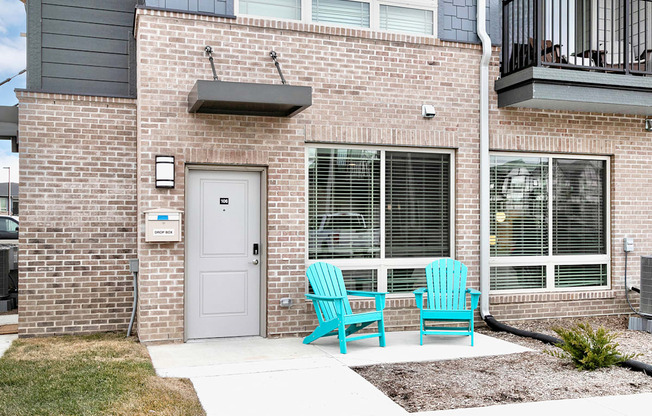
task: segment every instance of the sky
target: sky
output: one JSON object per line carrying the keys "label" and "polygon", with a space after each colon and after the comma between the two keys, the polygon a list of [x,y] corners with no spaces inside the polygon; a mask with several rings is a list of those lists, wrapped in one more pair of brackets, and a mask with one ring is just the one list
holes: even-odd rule
{"label": "sky", "polygon": [[[18,0],[0,0],[0,82],[15,75],[26,66],[26,39],[20,36],[21,32],[26,32],[26,17],[24,5]],[[11,143],[7,140],[0,140],[0,168],[10,166],[11,182],[18,182],[18,153],[11,153]],[[25,73],[0,87],[0,105],[15,105],[18,101],[13,91],[17,88],[25,88]],[[0,184],[7,181],[8,169],[0,169]]]}

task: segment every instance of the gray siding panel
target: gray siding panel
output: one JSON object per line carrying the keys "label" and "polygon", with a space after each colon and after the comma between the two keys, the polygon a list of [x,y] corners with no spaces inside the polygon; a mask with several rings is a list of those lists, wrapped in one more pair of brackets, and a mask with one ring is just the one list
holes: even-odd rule
{"label": "gray siding panel", "polygon": [[136,93],[135,78],[135,42],[133,38],[133,25],[136,0],[87,0],[82,2],[70,0],[31,0],[28,4],[28,22],[38,22],[37,28],[28,28],[28,54],[34,54],[29,66],[38,59],[38,74],[28,74],[28,89],[55,92],[89,95],[134,97]]}
{"label": "gray siding panel", "polygon": [[56,63],[78,65],[87,65],[91,62],[96,66],[111,68],[127,68],[129,64],[129,60],[127,55],[120,54],[116,54],[88,52],[76,50],[50,49],[43,50],[42,59],[43,64],[50,63]]}
{"label": "gray siding panel", "polygon": [[42,0],[42,4],[46,4],[68,6],[74,4],[76,8],[88,8],[98,10],[120,11],[133,14],[136,1],[112,0],[85,0],[81,1],[59,0]]}
{"label": "gray siding panel", "polygon": [[117,96],[128,97],[129,92],[128,83],[122,83],[108,82],[93,80],[94,81],[74,79],[51,78],[43,76],[42,79],[42,90],[48,92],[67,92],[85,95],[112,96]]}
{"label": "gray siding panel", "polygon": [[141,0],[140,3],[148,7],[157,8],[180,11],[185,11],[197,13],[204,13],[228,16],[233,15],[234,4],[234,0]]}
{"label": "gray siding panel", "polygon": [[118,40],[125,40],[132,29],[131,27],[120,26],[91,23],[86,23],[67,21],[53,20],[49,19],[42,22],[42,33],[69,35],[111,39]]}
{"label": "gray siding panel", "polygon": [[48,48],[65,49],[103,53],[122,54],[126,55],[128,52],[128,40],[121,41],[109,39],[93,38],[74,36],[50,34],[43,33],[42,38],[42,48]]}
{"label": "gray siding panel", "polygon": [[27,66],[26,87],[30,90],[41,90],[41,2],[37,0],[32,0],[28,2],[27,22]]}
{"label": "gray siding panel", "polygon": [[91,80],[115,82],[128,83],[129,79],[127,68],[106,68],[93,66],[75,65],[48,63],[44,63],[42,71],[43,77],[62,78],[72,78],[80,80]]}
{"label": "gray siding panel", "polygon": [[132,22],[129,18],[133,19],[133,13],[116,12],[104,10],[91,9],[69,6],[64,6],[43,4],[42,9],[42,16],[44,20],[48,19],[52,19],[64,21],[72,21],[132,27]]}
{"label": "gray siding panel", "polygon": [[[438,37],[443,40],[467,43],[479,43],[480,41],[476,32],[476,8],[477,0],[439,0],[438,23]],[[493,45],[501,45],[501,22],[502,4],[501,0],[487,0],[487,29]]]}

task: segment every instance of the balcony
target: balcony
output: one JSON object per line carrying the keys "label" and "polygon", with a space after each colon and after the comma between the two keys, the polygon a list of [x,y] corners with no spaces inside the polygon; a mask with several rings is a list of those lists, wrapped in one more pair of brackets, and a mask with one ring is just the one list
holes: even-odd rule
{"label": "balcony", "polygon": [[652,3],[648,0],[503,0],[501,76],[495,83],[499,107],[519,107],[608,113],[652,115]]}

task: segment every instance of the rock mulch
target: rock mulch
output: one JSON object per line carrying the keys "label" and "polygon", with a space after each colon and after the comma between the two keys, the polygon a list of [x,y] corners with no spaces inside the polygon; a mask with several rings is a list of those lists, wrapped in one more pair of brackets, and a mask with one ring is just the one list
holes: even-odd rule
{"label": "rock mulch", "polygon": [[[542,351],[555,348],[533,340],[505,333],[494,332],[487,328],[479,328],[478,332],[523,345],[533,350],[532,352],[491,357],[473,358],[434,362],[388,364],[353,368],[362,376],[409,412],[488,406],[501,404],[652,392],[652,377],[620,367],[614,367],[590,372],[577,370],[569,361],[556,358]],[[652,364],[652,334],[627,330],[627,317],[601,317],[581,320],[566,319],[543,321],[511,322],[507,323],[520,329],[556,335],[550,328],[557,326],[569,327],[579,321],[587,321],[594,326],[601,325],[617,333],[621,352],[642,354],[635,359]]]}

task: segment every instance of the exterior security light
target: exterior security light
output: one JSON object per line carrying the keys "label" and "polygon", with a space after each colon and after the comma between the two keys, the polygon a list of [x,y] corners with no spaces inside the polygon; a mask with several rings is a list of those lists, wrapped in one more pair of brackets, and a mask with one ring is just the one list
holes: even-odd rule
{"label": "exterior security light", "polygon": [[174,188],[175,184],[175,156],[155,156],[155,172],[156,188]]}
{"label": "exterior security light", "polygon": [[422,105],[422,116],[425,118],[434,118],[436,114],[435,106],[431,105]]}
{"label": "exterior security light", "polygon": [[645,130],[648,131],[652,131],[652,118],[647,118],[645,121]]}

